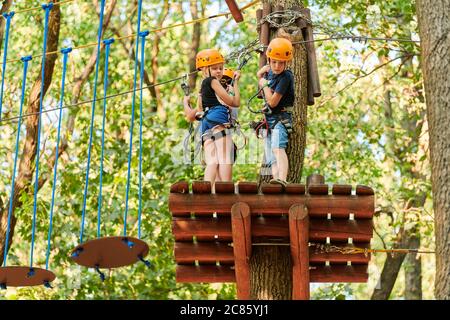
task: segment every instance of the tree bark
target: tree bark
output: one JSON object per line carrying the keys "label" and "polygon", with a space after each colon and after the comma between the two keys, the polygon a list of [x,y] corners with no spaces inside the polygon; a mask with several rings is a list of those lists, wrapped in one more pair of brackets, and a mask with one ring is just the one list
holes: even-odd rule
{"label": "tree bark", "polygon": [[[3,47],[3,39],[5,28],[5,19],[1,18],[3,19],[0,19],[0,54],[1,54]],[[2,2],[2,6],[0,10],[0,15],[1,15],[6,12],[8,12],[12,4],[12,0],[6,0]]]}
{"label": "tree bark", "polygon": [[422,65],[429,127],[432,180],[433,203],[435,218],[436,260],[435,295],[437,299],[450,300],[450,189],[449,185],[450,177],[450,90],[449,76],[450,72],[450,65],[448,61],[450,54],[450,0],[435,0],[432,4],[428,1],[418,0],[416,5],[422,52]]}
{"label": "tree bark", "polygon": [[[31,192],[30,185],[32,181],[35,156],[37,151],[38,114],[27,118],[26,125],[26,134],[22,156],[20,160],[18,175],[15,184],[15,188],[13,198],[13,212],[11,217],[10,234],[8,247],[11,245],[14,234],[16,219],[14,214],[14,210],[22,205],[20,197],[23,192]],[[56,51],[58,47],[59,34],[61,21],[60,7],[55,5],[50,12],[49,19],[47,45],[47,52]],[[42,71],[41,71],[31,90],[27,113],[35,113],[39,111],[40,106],[41,83]],[[51,84],[55,62],[58,56],[54,54],[46,56],[43,92],[44,97]],[[4,208],[0,215],[0,261],[3,261],[3,255],[6,238],[8,212],[8,208]],[[52,1],[57,3],[57,0]]]}
{"label": "tree bark", "polygon": [[[253,251],[250,263],[251,279],[251,294],[253,299],[285,300],[292,299],[292,267],[289,247],[268,246],[260,247]],[[294,132],[290,134],[288,147],[286,151],[289,159],[289,166],[288,181],[292,183],[299,183],[301,179],[306,143],[307,109],[307,60],[306,51],[304,45],[294,45],[294,57],[290,67],[294,74],[295,84],[295,98],[293,114],[293,122]],[[290,9],[294,7],[304,8],[301,0],[281,0],[277,1],[269,0],[263,0],[263,4],[269,2],[273,9],[278,5],[282,6],[286,9]],[[297,30],[292,35],[292,41],[299,41],[303,40],[302,32]],[[261,175],[259,181],[265,181]],[[276,35],[272,34],[271,39]]]}

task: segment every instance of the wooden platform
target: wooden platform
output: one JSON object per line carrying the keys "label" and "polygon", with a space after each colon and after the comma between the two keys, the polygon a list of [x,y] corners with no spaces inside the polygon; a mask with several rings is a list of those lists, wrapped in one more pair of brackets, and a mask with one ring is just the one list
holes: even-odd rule
{"label": "wooden platform", "polygon": [[[372,189],[366,186],[336,185],[331,186],[324,184],[312,185],[290,184],[283,192],[279,185],[264,184],[262,188],[262,194],[257,194],[257,184],[250,182],[231,183],[216,182],[215,194],[211,194],[211,186],[209,182],[199,181],[190,185],[186,182],[182,181],[172,185],[169,200],[169,206],[173,220],[172,229],[175,240],[175,258],[177,265],[176,278],[178,282],[238,282],[238,298],[239,296],[239,283],[246,280],[252,245],[261,244],[290,245],[295,265],[295,256],[309,255],[309,266],[298,267],[298,271],[309,268],[309,282],[366,282],[368,278],[367,269],[371,255],[316,252],[316,248],[310,247],[307,253],[301,251],[302,246],[295,245],[302,241],[307,245],[308,241],[316,243],[328,243],[337,246],[351,246],[368,248],[373,234],[374,193]],[[308,232],[299,232],[302,223],[306,226]],[[303,234],[309,235],[304,240],[300,239]],[[241,298],[247,297],[242,293]]]}

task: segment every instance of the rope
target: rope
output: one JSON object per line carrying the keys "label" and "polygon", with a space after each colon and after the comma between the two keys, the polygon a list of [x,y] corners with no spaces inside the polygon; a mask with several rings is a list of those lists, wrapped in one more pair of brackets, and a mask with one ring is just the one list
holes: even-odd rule
{"label": "rope", "polygon": [[[15,150],[14,163],[12,176],[10,200],[8,213],[6,234],[4,251],[3,258],[4,256],[3,264],[4,268],[6,265],[7,258],[9,239],[10,227],[10,223],[12,214],[15,185],[15,176],[16,172],[18,155],[20,135],[21,120],[19,120],[17,128],[17,132]],[[27,56],[22,58],[24,64],[23,71],[22,90],[19,115],[23,114],[22,113],[24,101],[28,63],[32,58],[31,56]]]}
{"label": "rope", "polygon": [[[158,86],[164,85],[168,83],[174,82],[179,80],[185,78],[185,75],[178,77],[165,81],[147,86],[143,87],[142,89],[147,89]],[[12,121],[16,120],[20,118],[24,118],[39,114],[39,112],[30,113],[26,114],[21,117],[18,116],[7,118],[0,120],[0,125],[4,122]],[[63,109],[68,109],[72,108],[77,107],[84,104],[91,103],[94,101],[92,98],[91,100],[87,100],[79,102],[75,104],[64,106]],[[106,99],[109,99],[128,94],[141,89],[130,90],[107,96]],[[50,109],[44,110],[40,113],[46,113],[54,111],[59,110],[59,108]],[[199,72],[196,70],[188,74],[188,76]],[[105,98],[99,98],[95,100],[97,101],[103,100]]]}
{"label": "rope", "polygon": [[[135,109],[136,88],[137,78],[138,57],[139,53],[139,43],[138,38],[136,42],[135,55],[134,75],[133,86],[133,90],[132,103],[131,114],[130,131],[129,148],[127,170],[126,198],[125,205],[123,235],[126,236],[127,234],[127,224],[128,206],[129,192],[130,186],[131,164],[132,153],[133,141],[132,142],[134,125]],[[142,4],[142,0],[139,0],[138,7],[138,11],[137,32],[139,35],[140,31]]]}
{"label": "rope", "polygon": [[[16,12],[17,14],[24,13],[37,10],[43,8],[40,6],[38,7],[33,7],[17,11]],[[59,5],[61,5],[73,2],[76,0],[68,0],[66,1],[62,1],[54,3],[53,4],[54,6]]]}
{"label": "rope", "polygon": [[99,239],[101,232],[101,220],[102,198],[102,189],[103,173],[104,151],[105,132],[106,112],[107,105],[106,101],[106,96],[108,84],[108,71],[109,67],[108,67],[110,52],[110,47],[114,40],[113,38],[104,40],[102,41],[105,45],[105,55],[104,78],[104,90],[103,109],[102,128],[101,153],[100,164],[99,191],[98,202],[97,225],[97,236]]}
{"label": "rope", "polygon": [[52,190],[51,205],[49,223],[48,239],[47,243],[46,262],[46,268],[48,271],[49,264],[51,241],[52,228],[53,220],[54,204],[55,194],[57,179],[57,170],[59,157],[58,156],[59,152],[60,136],[62,117],[62,109],[64,96],[65,82],[67,67],[68,54],[72,51],[72,48],[66,48],[62,49],[63,57],[63,67],[61,87],[60,105],[59,114],[57,134],[57,138],[55,152],[55,157],[54,174]]}
{"label": "rope", "polygon": [[[154,33],[182,26],[198,23],[201,23],[208,20],[230,15],[232,12],[226,12],[215,15],[211,16],[192,20],[181,23],[171,25],[155,29],[149,31],[150,33]],[[73,47],[73,50],[83,49],[85,48],[92,47],[99,44],[100,41],[94,43],[90,43],[76,47]],[[134,33],[136,34],[132,34],[118,38],[116,39],[119,40],[133,38],[137,37],[139,33]],[[253,1],[247,5],[242,8],[241,11],[245,10],[259,2],[260,1]],[[59,52],[58,50],[46,53],[47,55],[58,54]],[[20,59],[11,59],[6,62],[16,62],[20,61]],[[34,55],[34,57],[39,57],[42,55]]]}
{"label": "rope", "polygon": [[[37,201],[39,170],[40,148],[41,117],[40,113],[38,121],[37,142],[35,173],[35,177],[34,200],[33,210],[32,233],[31,243],[30,262],[30,268],[32,268],[33,262],[34,245],[35,237],[36,218],[37,208]],[[45,76],[45,66],[46,58],[45,54],[47,47],[48,24],[49,20],[49,14],[53,7],[53,3],[42,4],[42,9],[45,10],[44,33],[43,46],[43,50],[44,54],[42,58],[41,82],[40,99],[39,109],[41,113],[42,108],[43,104],[44,88]]]}
{"label": "rope", "polygon": [[141,54],[140,77],[140,109],[139,132],[139,193],[138,200],[139,198],[138,215],[138,239],[142,238],[141,237],[141,227],[142,205],[142,141],[143,129],[142,131],[143,123],[143,86],[144,72],[145,50],[145,44],[146,38],[149,34],[148,30],[143,32],[140,32],[139,36],[141,37]]}
{"label": "rope", "polygon": [[[299,11],[289,10],[286,10],[282,11],[276,11],[269,14],[262,18],[258,24],[259,26],[267,22],[268,23],[272,26],[276,28],[283,28],[289,26],[294,23],[295,23],[296,20],[300,18],[304,19],[308,23],[312,25],[313,24],[311,20],[309,18]],[[280,23],[276,22],[275,19],[283,19],[285,18],[289,19],[288,21]]]}
{"label": "rope", "polygon": [[80,243],[82,243],[83,237],[85,217],[86,205],[87,196],[89,180],[89,173],[91,156],[92,142],[93,130],[94,122],[95,106],[97,93],[97,89],[98,73],[100,58],[99,60],[100,52],[100,43],[102,34],[105,0],[102,0],[101,4],[100,17],[97,39],[97,49],[96,66],[94,84],[94,97],[92,101],[91,119],[88,152],[87,166],[86,170],[85,185],[83,201],[82,216],[80,236]]}
{"label": "rope", "polygon": [[1,81],[0,98],[0,119],[1,121],[2,113],[3,100],[4,88],[4,79],[6,71],[6,62],[8,51],[9,36],[11,20],[15,13],[13,11],[9,13],[4,13],[3,16],[6,20],[5,33],[4,50],[2,68],[2,77]]}
{"label": "rope", "polygon": [[369,253],[391,253],[392,255],[395,253],[401,253],[405,254],[410,253],[436,253],[433,251],[429,251],[418,249],[403,248],[395,249],[380,249],[362,248],[351,246],[340,247],[328,244],[318,243],[310,243],[308,246],[315,247],[316,253],[330,253],[353,254],[363,254],[367,257]]}

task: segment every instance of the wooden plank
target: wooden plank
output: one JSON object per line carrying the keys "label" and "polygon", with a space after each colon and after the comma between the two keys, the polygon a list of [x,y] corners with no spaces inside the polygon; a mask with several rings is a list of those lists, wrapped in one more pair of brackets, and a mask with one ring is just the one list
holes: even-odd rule
{"label": "wooden plank", "polygon": [[[176,281],[180,283],[188,283],[199,282],[216,283],[235,282],[235,273],[231,266],[207,266],[177,265],[176,270]],[[341,265],[321,266],[313,266],[314,269],[310,269],[310,282],[330,282],[366,283],[368,279],[367,269],[367,265],[359,265],[345,266]]]}
{"label": "wooden plank", "polygon": [[290,248],[293,265],[292,266],[293,283],[292,298],[294,300],[309,300],[310,295],[309,262],[309,254],[308,243],[309,237],[308,230],[309,232],[308,212],[306,206],[302,205],[292,205],[289,211]]}
{"label": "wooden plank", "polygon": [[293,184],[288,184],[285,189],[285,193],[290,194],[305,194],[305,192],[306,188],[304,184],[297,184],[291,183]]}
{"label": "wooden plank", "polygon": [[356,194],[359,195],[374,195],[374,190],[370,187],[361,185],[357,185],[356,190]]}
{"label": "wooden plank", "polygon": [[263,194],[279,194],[283,192],[283,187],[279,184],[262,183],[261,189]]}
{"label": "wooden plank", "polygon": [[235,0],[225,0],[232,15],[235,21],[238,23],[242,22],[244,19],[242,14]]}
{"label": "wooden plank", "polygon": [[315,184],[313,185],[309,185],[308,188],[308,193],[311,195],[328,195],[329,193],[329,186],[326,184]]}
{"label": "wooden plank", "polygon": [[361,218],[363,219],[372,218],[374,211],[374,196],[341,196],[337,195],[317,196],[287,195],[289,194],[266,194],[262,195],[234,194],[213,195],[193,194],[181,194],[171,193],[169,196],[169,208],[172,213],[183,212],[209,212],[226,213],[231,212],[231,208],[234,203],[241,202],[245,202],[250,206],[252,213],[255,212],[267,215],[274,215],[287,214],[291,205],[296,204],[307,204],[310,217],[326,217],[329,212],[333,218],[349,218],[349,213],[353,213],[355,219]]}
{"label": "wooden plank", "polygon": [[[222,264],[234,264],[235,260],[233,249],[230,245],[230,241],[224,242],[199,242],[195,243],[189,242],[176,242],[174,247],[175,261],[179,264],[193,264],[197,260],[200,264],[211,263],[215,264],[218,260]],[[323,264],[327,261],[333,264],[346,263],[349,261],[353,264],[368,264],[370,261],[370,253],[367,257],[363,254],[322,253],[321,253],[314,247],[309,247],[309,262],[313,264]],[[370,243],[354,243],[353,246],[361,248],[370,248]],[[333,243],[334,246],[344,247],[350,244],[337,244]]]}
{"label": "wooden plank", "polygon": [[[320,97],[321,95],[320,83],[318,69],[317,64],[317,60],[314,42],[313,43],[314,38],[312,25],[308,24],[306,28],[305,37],[306,42],[305,44],[307,52],[307,65],[309,80],[311,81],[312,85],[313,97]],[[306,8],[302,10],[305,16],[311,21],[311,15],[309,9]]]}
{"label": "wooden plank", "polygon": [[336,184],[332,186],[332,194],[337,195],[351,195],[352,189],[352,185],[346,185]]}
{"label": "wooden plank", "polygon": [[[187,181],[179,181],[171,186],[170,189],[170,193],[181,193],[181,194],[185,193],[189,193],[189,185]],[[190,216],[190,212],[186,211],[184,212],[178,212],[173,214],[173,216],[184,217],[188,217]]]}
{"label": "wooden plank", "polygon": [[218,261],[223,262],[234,262],[233,248],[227,244],[222,243],[218,242],[202,243],[196,243],[176,242],[174,247],[175,261],[180,264],[187,263],[191,263],[197,260],[201,263],[210,262],[214,262]]}
{"label": "wooden plank", "polygon": [[350,266],[342,265],[318,266],[311,266],[315,269],[310,269],[310,282],[331,282],[360,283],[364,283],[368,281],[367,265],[354,265]]}
{"label": "wooden plank", "polygon": [[[324,242],[328,236],[332,242],[347,242],[348,238],[352,238],[354,242],[369,242],[373,235],[373,224],[372,220],[355,220],[333,219],[331,220],[310,218],[309,225],[309,235],[310,241]],[[188,217],[184,218],[174,218],[172,224],[172,231],[176,241],[192,241],[193,236],[202,241],[231,241],[232,237],[231,232],[231,225],[230,218],[224,217],[215,218],[207,217],[198,217],[194,219]],[[277,217],[266,217],[262,218],[253,216],[251,222],[252,242],[260,242],[257,240],[263,238],[282,239],[289,239],[288,219]],[[218,236],[217,240],[214,236]]]}
{"label": "wooden plank", "polygon": [[180,181],[174,184],[170,187],[170,192],[173,193],[189,193],[189,185],[187,181]]}
{"label": "wooden plank", "polygon": [[233,182],[216,182],[215,185],[215,190],[216,194],[221,194],[234,193],[235,191],[235,186]]}
{"label": "wooden plank", "polygon": [[235,273],[231,266],[208,266],[210,265],[203,266],[181,265],[177,265],[176,270],[176,281],[180,283],[202,282],[209,283],[216,283],[235,282]]}
{"label": "wooden plank", "polygon": [[238,193],[243,194],[257,194],[258,192],[258,188],[257,183],[251,182],[238,182]]}
{"label": "wooden plank", "polygon": [[231,215],[231,220],[233,243],[233,247],[235,266],[235,272],[237,287],[237,296],[239,300],[248,300],[251,298],[250,293],[250,273],[249,262],[252,250],[251,233],[251,216],[249,207],[246,203],[237,203],[232,206]]}
{"label": "wooden plank", "polygon": [[192,185],[192,190],[194,194],[211,194],[211,182],[209,181],[194,181]]}

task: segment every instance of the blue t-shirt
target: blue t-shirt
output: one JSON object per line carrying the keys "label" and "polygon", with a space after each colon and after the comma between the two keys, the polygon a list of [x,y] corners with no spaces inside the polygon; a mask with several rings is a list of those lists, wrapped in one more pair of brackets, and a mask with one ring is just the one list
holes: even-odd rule
{"label": "blue t-shirt", "polygon": [[294,86],[294,79],[293,74],[290,70],[286,70],[279,74],[273,74],[271,69],[268,74],[268,79],[270,82],[269,86],[273,91],[278,93],[282,95],[282,97],[280,101],[276,107],[272,108],[272,112],[277,113],[281,112],[284,107],[288,107],[293,106],[295,97]]}

